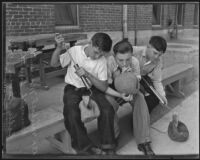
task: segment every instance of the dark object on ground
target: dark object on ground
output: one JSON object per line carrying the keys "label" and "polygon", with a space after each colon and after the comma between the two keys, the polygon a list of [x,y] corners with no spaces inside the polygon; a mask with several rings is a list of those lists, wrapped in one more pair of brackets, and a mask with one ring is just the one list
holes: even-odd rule
{"label": "dark object on ground", "polygon": [[186,141],[189,137],[189,132],[186,126],[183,122],[179,121],[178,120],[177,115],[174,114],[173,116],[173,120],[169,123],[168,130],[168,135],[173,141],[182,142]]}
{"label": "dark object on ground", "polygon": [[20,98],[12,97],[12,98],[8,103],[7,101],[6,112],[6,138],[15,132],[16,132],[27,126],[31,123],[29,119],[28,105],[27,104],[24,100]]}

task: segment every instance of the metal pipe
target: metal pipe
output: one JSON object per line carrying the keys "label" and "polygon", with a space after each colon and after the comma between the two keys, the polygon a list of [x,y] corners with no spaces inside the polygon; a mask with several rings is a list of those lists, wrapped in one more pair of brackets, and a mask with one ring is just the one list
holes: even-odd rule
{"label": "metal pipe", "polygon": [[123,38],[128,40],[127,26],[127,5],[123,5]]}
{"label": "metal pipe", "polygon": [[134,43],[135,47],[137,44],[137,7],[138,6],[134,5],[134,12],[135,10],[134,14],[135,12],[134,17],[134,27],[135,25],[134,29],[135,30]]}
{"label": "metal pipe", "polygon": [[177,18],[178,12],[177,14],[178,10],[178,4],[176,4],[175,13],[175,21],[174,25],[175,31],[175,36],[176,40],[178,36],[178,29],[177,22]]}

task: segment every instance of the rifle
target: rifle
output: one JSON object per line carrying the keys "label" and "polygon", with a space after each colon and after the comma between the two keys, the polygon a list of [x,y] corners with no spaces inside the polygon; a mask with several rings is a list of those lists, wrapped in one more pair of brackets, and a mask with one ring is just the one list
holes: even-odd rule
{"label": "rifle", "polygon": [[[161,103],[161,105],[166,107],[168,109],[172,109],[168,107],[165,103],[161,97],[161,95],[153,88],[153,84],[149,84],[151,83],[151,80],[146,74],[146,76],[142,76],[141,79],[140,84],[141,82],[141,84],[145,89],[146,90],[148,91],[146,92],[150,92],[154,94],[158,99]],[[148,82],[149,80],[150,82],[150,83]]]}
{"label": "rifle", "polygon": [[[90,90],[91,86],[89,82],[85,76],[82,76],[80,77],[82,81],[87,89],[91,91],[92,90]],[[74,68],[77,70],[80,68],[78,64],[77,65],[69,52],[69,54],[70,58],[74,64]]]}

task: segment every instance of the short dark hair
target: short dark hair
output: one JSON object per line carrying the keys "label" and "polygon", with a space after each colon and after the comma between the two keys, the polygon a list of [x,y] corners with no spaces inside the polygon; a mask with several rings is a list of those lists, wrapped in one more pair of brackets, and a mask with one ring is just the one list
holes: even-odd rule
{"label": "short dark hair", "polygon": [[113,50],[114,54],[121,53],[123,54],[129,52],[133,53],[133,48],[131,44],[128,40],[124,39],[118,42],[114,45]]}
{"label": "short dark hair", "polygon": [[111,50],[112,45],[112,41],[109,35],[105,33],[96,33],[96,35],[95,33],[91,39],[92,43],[92,44],[94,47],[98,47],[101,51],[108,52]]}
{"label": "short dark hair", "polygon": [[152,36],[149,41],[149,45],[150,44],[157,50],[161,52],[165,53],[167,47],[167,43],[165,39],[163,37],[159,36]]}

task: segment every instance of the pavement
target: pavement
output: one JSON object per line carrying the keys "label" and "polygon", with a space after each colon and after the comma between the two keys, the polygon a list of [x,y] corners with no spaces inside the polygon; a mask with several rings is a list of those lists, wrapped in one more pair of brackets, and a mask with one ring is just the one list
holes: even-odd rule
{"label": "pavement", "polygon": [[[172,155],[199,154],[199,97],[199,78],[197,77],[191,81],[183,86],[183,91],[185,94],[185,98],[183,99],[178,98],[170,96],[167,96],[168,101],[169,105],[172,109],[170,111],[160,106],[156,107],[151,114],[151,126],[166,133],[161,133],[155,129],[151,128],[152,147],[154,151],[157,155]],[[35,89],[38,103],[36,105],[35,111],[39,111],[48,107],[52,107],[57,110],[62,112],[62,100],[63,90],[65,85],[63,81],[65,77],[61,76],[59,77],[55,77],[48,80],[49,90]],[[119,124],[121,129],[121,134],[119,140],[119,144],[117,150],[117,155],[143,155],[137,148],[132,130],[132,126],[131,121],[132,121],[131,108],[127,106],[126,109],[119,109],[119,114],[120,120]],[[185,142],[175,142],[170,139],[167,134],[167,129],[170,121],[174,112],[178,113],[180,121],[181,121],[187,125],[189,132],[189,139]],[[48,143],[48,141],[44,140],[37,144],[37,154],[63,154],[55,148]],[[31,154],[33,150],[30,143],[30,146],[22,146],[21,153],[19,154]],[[93,141],[98,141],[98,134],[96,130],[90,136]],[[22,94],[28,93],[32,89],[22,88]],[[31,106],[31,96],[27,96],[25,99]],[[39,81],[37,77],[34,81],[35,82]]]}
{"label": "pavement", "polygon": [[[191,82],[184,86],[183,91],[186,97],[184,99],[171,96],[167,96],[169,105],[172,109],[170,111],[158,105],[151,113],[151,126],[161,131],[166,133],[161,133],[156,130],[152,128],[151,129],[152,147],[157,155],[166,155],[171,154],[176,155],[189,154],[199,154],[199,98],[199,83],[197,79]],[[131,107],[127,105],[127,107],[121,107],[118,112],[119,117],[120,119],[119,123],[121,131],[117,153],[119,155],[143,155],[137,148],[134,137],[132,129],[132,120]],[[39,90],[41,89],[34,90],[37,92],[38,102],[36,109],[38,111],[43,109],[47,107],[52,107],[58,111],[62,112],[62,99],[63,89],[65,85],[63,82],[63,77],[57,77],[59,78],[54,78],[49,81],[50,89],[48,90]],[[189,139],[185,142],[180,143],[172,141],[167,135],[167,129],[170,121],[174,112],[178,113],[180,121],[184,122],[188,128],[190,134]],[[49,142],[44,139],[37,144],[37,154],[57,154],[62,155],[62,153],[53,147]],[[20,146],[22,147],[19,154],[31,154],[33,149],[31,143],[30,146]],[[92,132],[89,137],[97,144],[99,140],[97,131]],[[31,103],[31,100],[26,99],[27,103]],[[96,126],[94,130],[98,127]]]}
{"label": "pavement", "polygon": [[[195,91],[195,92],[184,100],[180,104],[165,115],[160,119],[151,125],[153,128],[151,128],[150,132],[152,140],[152,147],[156,155],[174,155],[195,154],[199,154],[199,100],[199,91]],[[171,140],[168,135],[167,131],[169,123],[172,119],[172,115],[175,111],[179,116],[179,120],[185,124],[188,128],[189,132],[189,139],[185,142],[176,142]],[[130,141],[124,146],[117,151],[118,154],[123,155],[139,155],[143,154],[139,151],[138,151],[136,143],[134,138],[132,137]],[[155,130],[154,127],[155,128],[159,130],[159,131]],[[165,133],[160,133],[163,132]]]}

